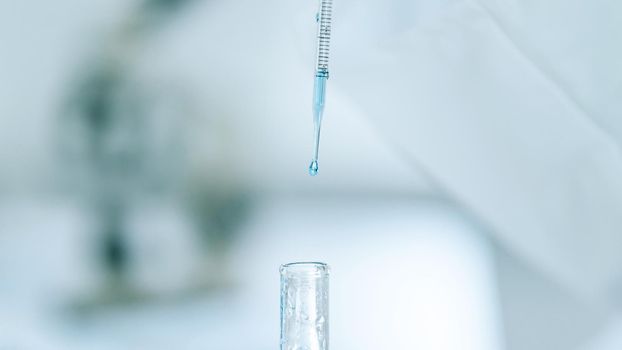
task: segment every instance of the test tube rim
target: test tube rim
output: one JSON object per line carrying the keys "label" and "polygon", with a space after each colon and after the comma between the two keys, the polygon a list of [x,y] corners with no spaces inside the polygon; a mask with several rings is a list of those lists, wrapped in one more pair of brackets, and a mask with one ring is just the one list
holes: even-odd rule
{"label": "test tube rim", "polygon": [[280,272],[283,276],[288,273],[294,273],[298,275],[315,275],[319,276],[324,275],[328,275],[330,272],[330,268],[328,264],[321,262],[294,262],[290,263],[284,264],[280,266]]}

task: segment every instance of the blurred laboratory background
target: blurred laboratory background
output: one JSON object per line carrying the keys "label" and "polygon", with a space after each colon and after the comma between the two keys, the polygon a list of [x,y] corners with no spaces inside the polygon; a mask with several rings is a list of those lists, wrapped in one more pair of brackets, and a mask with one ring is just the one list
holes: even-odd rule
{"label": "blurred laboratory background", "polygon": [[554,0],[334,0],[331,51],[331,72],[322,132],[319,176],[307,175],[313,140],[312,106],[317,0],[70,0],[44,1],[23,0],[0,2],[0,350],[136,350],[149,349],[266,350],[279,348],[279,264],[295,261],[323,261],[331,265],[331,348],[335,350],[620,350],[622,344],[622,2],[614,0],[578,1]]}

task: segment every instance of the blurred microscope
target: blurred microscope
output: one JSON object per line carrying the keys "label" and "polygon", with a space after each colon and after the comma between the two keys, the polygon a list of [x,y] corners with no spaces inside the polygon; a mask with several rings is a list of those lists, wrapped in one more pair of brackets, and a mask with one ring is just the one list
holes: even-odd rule
{"label": "blurred microscope", "polygon": [[[95,287],[75,304],[88,311],[101,305],[164,299],[211,291],[231,285],[232,278],[227,267],[227,253],[235,235],[236,227],[243,217],[248,200],[239,186],[222,181],[232,169],[225,164],[226,153],[208,160],[203,173],[193,172],[191,166],[192,136],[187,131],[196,127],[196,121],[204,117],[192,94],[181,84],[145,74],[140,62],[144,60],[146,43],[157,39],[158,31],[179,18],[193,0],[145,0],[119,26],[79,73],[62,114],[60,129],[66,176],[70,188],[84,204],[92,231],[86,245],[96,272]],[[226,130],[212,130],[212,134],[230,135]]]}

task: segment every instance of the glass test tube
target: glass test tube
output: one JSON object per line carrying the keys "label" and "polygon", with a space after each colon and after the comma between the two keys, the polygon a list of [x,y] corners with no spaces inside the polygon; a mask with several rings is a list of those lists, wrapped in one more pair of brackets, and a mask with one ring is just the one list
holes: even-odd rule
{"label": "glass test tube", "polygon": [[323,263],[292,263],[281,266],[280,270],[281,278],[281,329],[280,350],[328,350],[329,311],[328,295],[329,289],[329,266]]}

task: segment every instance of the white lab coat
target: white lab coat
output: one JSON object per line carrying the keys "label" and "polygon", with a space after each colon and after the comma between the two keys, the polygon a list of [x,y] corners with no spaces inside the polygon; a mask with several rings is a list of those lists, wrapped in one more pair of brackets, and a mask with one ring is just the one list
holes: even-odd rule
{"label": "white lab coat", "polygon": [[[469,0],[440,2],[426,10],[429,15],[413,14],[413,5],[401,0],[370,5],[368,16],[384,26],[378,31],[367,28],[362,39],[356,42],[358,52],[335,56],[335,84],[357,104],[384,137],[409,159],[427,171],[440,186],[487,224],[494,239],[529,266],[543,273],[576,299],[565,307],[584,311],[584,318],[605,316],[588,315],[584,308],[615,310],[621,299],[622,271],[622,125],[622,3],[617,1],[520,1]],[[609,340],[593,348],[605,349],[608,344],[619,344],[619,340]],[[343,0],[342,8],[364,6]],[[334,31],[349,25],[345,20]],[[335,51],[340,49],[336,38]]]}
{"label": "white lab coat", "polygon": [[[358,61],[353,57],[334,69],[340,77],[333,82],[356,102],[385,136],[431,173],[440,184],[493,228],[498,239],[581,295],[598,300],[610,297],[622,274],[622,180],[622,121],[619,117],[622,113],[622,49],[615,39],[622,38],[622,3],[611,1],[572,3],[565,1],[527,1],[508,4],[482,0],[453,2],[431,20],[413,21],[412,25],[375,38]],[[405,12],[393,11],[394,16],[406,16]]]}

